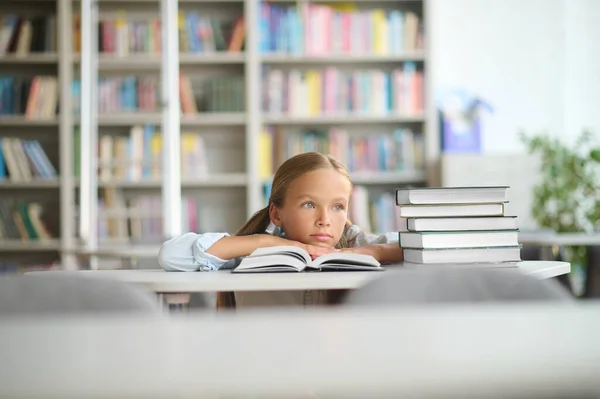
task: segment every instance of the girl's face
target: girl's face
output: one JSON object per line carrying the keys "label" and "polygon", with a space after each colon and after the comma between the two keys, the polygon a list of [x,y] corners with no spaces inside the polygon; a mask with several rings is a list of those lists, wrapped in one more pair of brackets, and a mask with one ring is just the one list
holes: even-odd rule
{"label": "girl's face", "polygon": [[334,169],[320,169],[303,175],[292,182],[289,187],[285,197],[283,206],[279,208],[271,207],[270,214],[271,220],[275,225],[283,228],[286,238],[307,244],[326,247],[333,247],[338,243],[343,233],[347,217],[347,212],[352,186],[348,179]]}

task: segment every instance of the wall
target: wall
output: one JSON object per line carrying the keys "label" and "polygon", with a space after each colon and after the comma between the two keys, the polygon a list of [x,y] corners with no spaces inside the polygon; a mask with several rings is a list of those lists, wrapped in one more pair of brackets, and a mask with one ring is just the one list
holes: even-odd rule
{"label": "wall", "polygon": [[484,172],[490,176],[489,182],[503,182],[513,187],[509,195],[513,202],[510,207],[511,213],[519,215],[522,228],[535,228],[529,212],[531,200],[530,189],[537,181],[537,170],[523,165],[536,165],[535,161],[513,162],[515,154],[525,157],[525,150],[518,138],[518,131],[529,133],[547,132],[571,142],[586,127],[594,130],[600,140],[600,72],[600,53],[596,50],[600,32],[600,0],[430,0],[429,15],[431,74],[433,87],[458,87],[470,90],[491,102],[495,109],[493,114],[484,116],[483,153],[488,159],[473,156],[460,160],[453,156],[455,165],[442,173],[442,185],[467,185],[485,181],[485,174],[473,174],[479,164],[485,164]]}
{"label": "wall", "polygon": [[600,139],[600,44],[600,0],[565,0],[565,4],[569,4],[565,11],[566,51],[565,96],[565,129],[568,137],[575,137],[584,129],[591,129]]}

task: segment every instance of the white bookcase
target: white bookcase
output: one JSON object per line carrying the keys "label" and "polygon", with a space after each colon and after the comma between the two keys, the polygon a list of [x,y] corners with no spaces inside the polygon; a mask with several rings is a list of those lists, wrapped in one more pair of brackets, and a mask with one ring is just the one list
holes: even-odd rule
{"label": "white bookcase", "polygon": [[[423,133],[425,141],[425,167],[421,170],[352,173],[354,183],[368,187],[371,193],[390,192],[397,187],[408,184],[434,184],[437,180],[436,166],[439,158],[436,119],[428,70],[429,60],[428,51],[427,0],[359,0],[351,2],[360,10],[380,8],[387,9],[414,10],[423,21],[425,49],[397,55],[341,54],[310,56],[261,53],[259,46],[260,36],[259,27],[260,2],[256,0],[178,0],[179,11],[195,11],[202,15],[231,20],[243,15],[246,25],[245,48],[243,52],[179,53],[180,71],[191,79],[196,92],[203,81],[221,76],[243,76],[245,99],[245,112],[203,113],[181,116],[181,133],[197,133],[203,137],[208,161],[208,174],[181,178],[182,196],[198,199],[196,211],[201,231],[227,231],[233,234],[249,216],[264,205],[263,193],[265,181],[259,170],[259,138],[265,126],[275,127],[285,132],[313,128],[343,127],[351,134],[356,131],[376,131],[408,126]],[[0,13],[19,12],[30,13],[45,9],[56,13],[60,47],[57,52],[27,55],[23,57],[0,56],[0,75],[14,72],[53,73],[59,78],[60,92],[59,112],[55,118],[43,120],[29,120],[16,116],[0,116],[0,134],[44,136],[43,146],[60,174],[58,179],[16,183],[9,180],[0,181],[0,198],[20,195],[45,199],[45,215],[57,238],[50,242],[0,240],[0,255],[4,260],[6,253],[19,264],[53,260],[73,268],[80,243],[77,233],[79,178],[75,176],[74,129],[79,125],[79,116],[72,112],[74,101],[72,81],[80,78],[81,55],[74,50],[73,17],[80,14],[80,2],[71,0],[8,1],[0,7]],[[269,114],[263,111],[263,68],[300,69],[334,66],[346,70],[357,68],[382,68],[388,70],[401,65],[412,60],[424,74],[424,113],[414,116],[354,114],[302,117]],[[135,54],[120,56],[99,54],[98,77],[134,75],[153,76],[160,82],[161,54]],[[127,136],[134,125],[152,124],[160,132],[162,119],[161,108],[151,111],[98,113],[98,136]],[[160,0],[98,0],[100,17],[155,18],[160,17]],[[126,200],[142,195],[160,196],[161,179],[145,178],[137,181],[115,178],[98,180],[99,199],[110,189]],[[149,254],[158,250],[161,237],[147,239],[105,239],[98,236],[98,247],[106,254],[113,248],[117,252],[138,245],[148,248]],[[159,223],[159,208],[153,208],[148,214],[116,209],[111,213],[113,220],[132,215],[139,220],[152,217]],[[280,6],[302,6],[308,1],[269,1]],[[347,3],[329,0],[328,4]]]}

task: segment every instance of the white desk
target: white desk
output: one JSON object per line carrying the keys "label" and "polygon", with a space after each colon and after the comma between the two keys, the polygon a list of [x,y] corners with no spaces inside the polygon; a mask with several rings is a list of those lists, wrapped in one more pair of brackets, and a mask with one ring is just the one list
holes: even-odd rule
{"label": "white desk", "polygon": [[[590,234],[582,233],[555,233],[551,231],[541,231],[537,232],[523,232],[519,234],[519,242],[524,245],[539,246],[539,258],[543,260],[555,260],[565,256],[562,253],[562,247],[569,246],[600,246],[600,233],[594,233]],[[571,280],[567,279],[563,279],[563,283],[572,287],[571,289],[578,295],[586,296],[592,295],[592,285],[595,279],[594,275],[598,273],[596,269],[596,264],[588,262],[587,270],[575,270]]]}
{"label": "white desk", "polygon": [[[229,271],[188,273],[182,272],[165,272],[161,270],[119,270],[91,271],[52,271],[52,273],[82,273],[91,277],[114,278],[124,282],[136,284],[157,293],[185,293],[235,291],[270,291],[355,289],[363,285],[372,279],[380,277],[384,272],[341,272],[319,273],[268,273],[246,274],[233,274]],[[549,278],[570,272],[570,264],[566,262],[544,261],[524,261],[519,263],[519,270],[527,274],[542,278]],[[417,267],[439,267],[437,266],[423,265]],[[462,267],[477,267],[477,265],[459,266]],[[514,270],[517,268],[507,268],[507,270]],[[49,272],[32,272],[32,274]]]}
{"label": "white desk", "polygon": [[596,397],[600,392],[600,382],[596,371],[600,369],[600,304],[595,301],[577,304],[454,306],[449,310],[447,306],[406,307],[402,309],[328,309],[276,312],[255,312],[173,316],[140,319],[131,315],[120,318],[95,317],[73,318],[0,319],[0,397],[41,398],[214,398],[218,397],[353,398],[409,397],[413,398],[560,397]]}
{"label": "white desk", "polygon": [[543,232],[521,232],[519,235],[519,240],[520,244],[546,246],[591,246],[600,245],[600,234],[598,233],[591,234],[581,233],[565,233]]}

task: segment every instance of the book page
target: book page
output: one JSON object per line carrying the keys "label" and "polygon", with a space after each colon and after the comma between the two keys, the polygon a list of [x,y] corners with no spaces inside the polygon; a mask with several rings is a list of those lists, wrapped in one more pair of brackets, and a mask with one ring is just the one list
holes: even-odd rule
{"label": "book page", "polygon": [[267,255],[249,256],[244,258],[234,270],[236,272],[258,272],[281,271],[294,271],[298,272],[304,270],[306,267],[306,263],[303,258],[296,253],[290,252],[284,253],[274,253]]}
{"label": "book page", "polygon": [[337,253],[331,253],[321,256],[309,263],[309,267],[315,267],[317,268],[328,263],[332,264],[341,265],[348,265],[349,267],[353,265],[364,265],[368,266],[379,267],[380,263],[376,259],[369,255],[360,254],[345,252],[339,252]]}
{"label": "book page", "polygon": [[267,247],[259,248],[252,252],[251,256],[249,257],[270,255],[277,254],[283,254],[295,256],[302,260],[307,264],[311,262],[310,254],[303,249],[299,247],[293,246],[274,246],[272,247]]}

